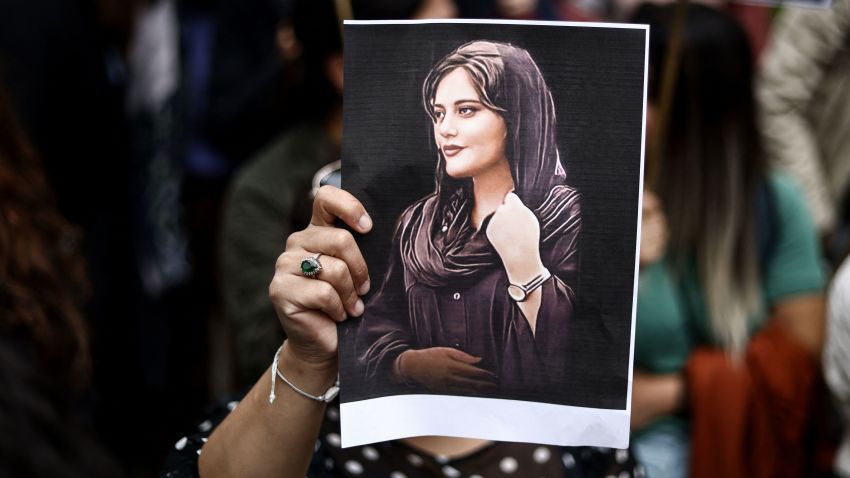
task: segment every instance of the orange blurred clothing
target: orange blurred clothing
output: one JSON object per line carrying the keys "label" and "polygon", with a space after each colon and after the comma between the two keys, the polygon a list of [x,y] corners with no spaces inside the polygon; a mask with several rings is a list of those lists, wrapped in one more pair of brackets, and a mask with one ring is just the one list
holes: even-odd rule
{"label": "orange blurred clothing", "polygon": [[726,351],[705,347],[692,352],[686,370],[691,418],[691,474],[692,478],[715,477],[797,477],[810,475],[811,455],[805,444],[813,425],[813,410],[820,402],[822,388],[819,362],[778,324],[771,323],[752,338],[740,362],[734,364]]}

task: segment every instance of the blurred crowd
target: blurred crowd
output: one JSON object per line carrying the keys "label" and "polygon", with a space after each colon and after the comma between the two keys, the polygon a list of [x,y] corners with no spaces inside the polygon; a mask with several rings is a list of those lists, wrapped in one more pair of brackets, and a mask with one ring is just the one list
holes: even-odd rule
{"label": "blurred crowd", "polygon": [[[311,0],[0,0],[0,476],[73,477],[157,475],[176,439],[197,426],[212,403],[253,383],[264,371],[284,337],[267,293],[276,260],[289,234],[308,226],[315,189],[338,165],[342,131],[343,54],[334,2]],[[658,134],[645,197],[635,361],[635,398],[662,405],[670,386],[677,406],[659,410],[633,403],[634,450],[658,476],[686,476],[692,466],[711,476],[711,460],[735,460],[734,444],[776,429],[737,420],[764,405],[764,421],[773,413],[789,413],[784,440],[757,440],[751,460],[788,460],[786,472],[800,476],[850,476],[850,441],[840,442],[850,418],[850,265],[843,267],[850,241],[850,0],[812,7],[742,4],[719,0],[691,3],[680,54],[681,73],[664,111],[662,77],[675,12],[669,7],[623,0],[353,0],[349,14],[358,19],[479,18],[636,22],[652,24],[648,134]],[[708,338],[683,337],[676,352],[656,336],[678,333],[656,322],[688,308],[692,290],[703,290],[698,329]],[[772,396],[742,393],[763,381],[778,388],[775,408],[766,407]],[[767,321],[747,322],[755,315],[778,320],[790,332],[779,338]],[[718,12],[734,26],[718,34],[717,22],[700,11]],[[774,364],[742,378],[739,364]],[[684,414],[701,434],[681,435]],[[731,408],[697,413],[720,400]],[[674,463],[657,455],[673,449]]]}

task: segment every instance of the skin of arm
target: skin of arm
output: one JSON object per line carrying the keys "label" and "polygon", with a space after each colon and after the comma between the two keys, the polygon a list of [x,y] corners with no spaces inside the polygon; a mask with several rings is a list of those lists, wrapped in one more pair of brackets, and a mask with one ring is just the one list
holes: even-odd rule
{"label": "skin of arm", "polygon": [[633,376],[631,421],[632,430],[638,429],[650,423],[660,417],[673,414],[679,411],[684,403],[685,391],[685,382],[682,373],[653,374],[635,369]]}
{"label": "skin of arm", "polygon": [[809,294],[811,295],[796,296],[783,300],[775,304],[773,308],[773,316],[785,329],[793,337],[814,357],[820,357],[823,348],[825,337],[825,318],[826,308],[823,294]]}
{"label": "skin of arm", "polygon": [[[280,380],[276,380],[276,401],[272,404],[268,403],[272,372],[269,368],[240,404],[212,434],[207,442],[199,459],[199,470],[201,478],[239,477],[244,476],[276,478],[305,476],[324,415],[325,404],[302,397]],[[335,367],[300,360],[288,347],[284,347],[279,366],[282,373],[301,388],[311,394],[321,394],[334,382],[336,374]]]}

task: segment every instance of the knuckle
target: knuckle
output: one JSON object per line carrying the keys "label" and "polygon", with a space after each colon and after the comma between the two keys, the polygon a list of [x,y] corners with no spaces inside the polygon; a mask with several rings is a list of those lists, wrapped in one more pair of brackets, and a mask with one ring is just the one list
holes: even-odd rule
{"label": "knuckle", "polygon": [[298,245],[303,235],[303,231],[296,231],[288,236],[286,240],[285,247],[288,250]]}
{"label": "knuckle", "polygon": [[294,304],[286,300],[281,306],[281,310],[285,317],[292,317],[300,311],[298,307]]}
{"label": "knuckle", "polygon": [[287,269],[288,262],[288,258],[286,252],[285,253],[280,254],[275,262],[275,266],[276,274],[278,274]]}
{"label": "knuckle", "polygon": [[316,195],[315,200],[317,205],[323,204],[329,202],[336,193],[336,188],[332,186],[328,185],[324,185],[319,188]]}
{"label": "knuckle", "polygon": [[344,261],[333,261],[331,268],[331,276],[336,284],[343,286],[347,285],[351,282],[348,269]]}
{"label": "knuckle", "polygon": [[280,283],[280,279],[275,275],[269,285],[269,296],[272,302],[275,303],[281,299],[282,293],[283,288]]}
{"label": "knuckle", "polygon": [[324,185],[319,188],[315,197],[315,201],[318,203],[323,202],[325,201],[327,196],[329,193],[329,186],[325,185]]}
{"label": "knuckle", "polygon": [[324,304],[332,304],[338,301],[338,296],[336,291],[331,284],[326,282],[322,281],[317,294],[317,298]]}
{"label": "knuckle", "polygon": [[335,233],[334,242],[340,250],[345,250],[354,245],[354,239],[352,234],[348,231],[344,229],[335,229]]}
{"label": "knuckle", "polygon": [[352,269],[352,276],[357,277],[366,278],[368,275],[368,269],[365,263],[362,258],[358,258],[355,263]]}

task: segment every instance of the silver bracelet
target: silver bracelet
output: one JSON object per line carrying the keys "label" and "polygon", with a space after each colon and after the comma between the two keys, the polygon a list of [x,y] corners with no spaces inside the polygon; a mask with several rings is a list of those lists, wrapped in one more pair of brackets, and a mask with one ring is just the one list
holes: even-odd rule
{"label": "silver bracelet", "polygon": [[317,396],[308,393],[302,390],[285,377],[279,369],[278,365],[283,346],[280,346],[275,354],[272,366],[271,383],[271,389],[268,403],[273,404],[276,397],[275,392],[276,378],[278,377],[297,393],[312,400],[324,403],[329,403],[335,399],[340,390],[339,374],[337,377],[335,383],[322,394]]}

